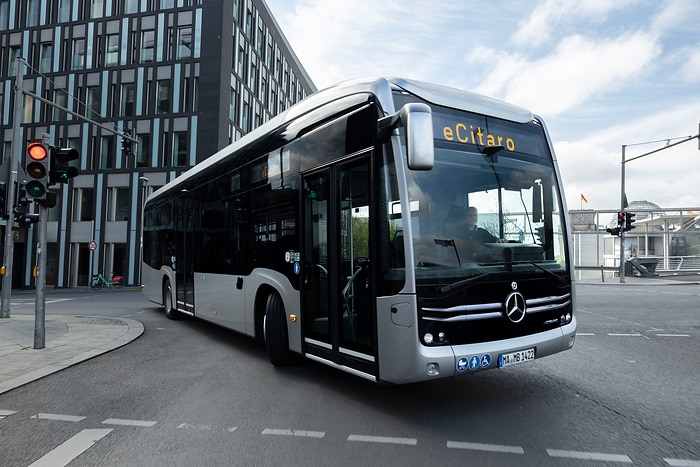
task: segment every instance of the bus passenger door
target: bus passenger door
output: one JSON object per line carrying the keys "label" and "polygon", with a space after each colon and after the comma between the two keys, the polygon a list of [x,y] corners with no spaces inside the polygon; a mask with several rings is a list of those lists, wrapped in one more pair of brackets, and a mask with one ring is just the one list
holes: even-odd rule
{"label": "bus passenger door", "polygon": [[175,274],[176,280],[176,298],[178,310],[190,314],[194,313],[193,267],[193,256],[195,246],[193,242],[193,215],[190,213],[178,217],[177,222],[176,266]]}
{"label": "bus passenger door", "polygon": [[366,157],[360,160],[332,167],[304,177],[304,266],[303,307],[304,352],[317,357],[376,377],[375,314],[373,287],[370,280],[371,264],[369,235],[370,177],[370,158]]}

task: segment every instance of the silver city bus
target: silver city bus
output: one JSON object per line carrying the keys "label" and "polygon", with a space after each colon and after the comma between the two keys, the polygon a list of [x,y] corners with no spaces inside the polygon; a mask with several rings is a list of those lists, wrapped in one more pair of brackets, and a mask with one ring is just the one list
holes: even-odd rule
{"label": "silver city bus", "polygon": [[297,354],[377,382],[404,383],[466,374],[523,363],[572,348],[576,331],[574,278],[565,203],[553,147],[542,119],[521,108],[464,91],[402,79],[375,78],[351,81],[316,93],[163,186],[147,199],[144,215],[142,276],[146,298],[163,306],[169,319],[185,313],[253,337],[265,345],[272,364],[285,365]]}

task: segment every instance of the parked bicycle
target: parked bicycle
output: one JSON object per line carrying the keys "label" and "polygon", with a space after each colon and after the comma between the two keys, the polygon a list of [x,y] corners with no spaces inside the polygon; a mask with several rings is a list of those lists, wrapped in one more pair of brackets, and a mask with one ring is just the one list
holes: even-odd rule
{"label": "parked bicycle", "polygon": [[102,288],[103,286],[109,288],[121,288],[124,284],[124,280],[123,276],[112,273],[110,280],[106,279],[101,273],[99,273],[92,276],[91,288]]}

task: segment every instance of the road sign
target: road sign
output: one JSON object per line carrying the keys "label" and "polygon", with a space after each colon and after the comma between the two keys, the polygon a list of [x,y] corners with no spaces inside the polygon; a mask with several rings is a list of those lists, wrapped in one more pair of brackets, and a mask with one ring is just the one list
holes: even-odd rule
{"label": "road sign", "polygon": [[92,240],[87,244],[90,250],[90,251],[94,251],[97,249],[97,245],[96,241]]}

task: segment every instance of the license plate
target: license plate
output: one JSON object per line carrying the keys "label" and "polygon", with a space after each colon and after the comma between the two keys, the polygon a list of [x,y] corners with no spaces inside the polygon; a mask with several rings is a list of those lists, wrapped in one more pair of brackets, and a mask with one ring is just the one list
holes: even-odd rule
{"label": "license plate", "polygon": [[499,368],[503,368],[509,366],[515,365],[531,361],[535,359],[535,350],[531,348],[505,354],[499,355],[498,364]]}

